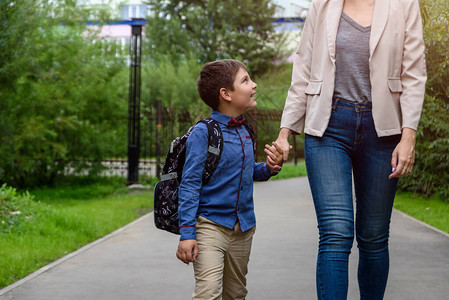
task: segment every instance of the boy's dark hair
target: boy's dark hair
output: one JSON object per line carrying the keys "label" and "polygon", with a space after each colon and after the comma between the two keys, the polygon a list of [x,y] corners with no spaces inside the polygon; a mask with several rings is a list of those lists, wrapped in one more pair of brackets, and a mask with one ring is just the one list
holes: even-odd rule
{"label": "boy's dark hair", "polygon": [[206,63],[201,70],[199,78],[197,82],[197,88],[200,96],[203,101],[214,110],[218,109],[219,103],[219,92],[221,88],[224,88],[234,90],[234,82],[237,74],[240,68],[246,70],[245,66],[241,61],[230,59],[225,59],[207,63]]}

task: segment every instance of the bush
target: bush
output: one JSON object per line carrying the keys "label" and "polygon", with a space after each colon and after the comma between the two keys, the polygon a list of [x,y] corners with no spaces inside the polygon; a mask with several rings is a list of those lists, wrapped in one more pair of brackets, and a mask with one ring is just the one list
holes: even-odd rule
{"label": "bush", "polygon": [[418,129],[417,137],[415,171],[407,177],[401,178],[398,185],[402,189],[422,193],[428,197],[436,193],[449,202],[449,121],[448,117],[449,111],[449,36],[448,32],[449,22],[449,13],[446,0],[421,0],[421,7],[426,54],[428,80],[426,87],[426,95],[420,125]]}
{"label": "bush", "polygon": [[27,192],[20,195],[17,193],[16,189],[9,187],[4,183],[0,188],[0,233],[8,233],[20,231],[20,228],[24,227],[27,222],[33,217],[38,209],[37,203],[33,201],[34,197]]}
{"label": "bush", "polygon": [[420,0],[423,23],[423,30],[426,49],[426,57],[428,77],[426,92],[431,96],[442,99],[449,104],[449,36],[448,32],[449,24],[449,13],[447,0]]}
{"label": "bush", "polygon": [[[96,32],[86,30],[86,12],[79,9],[75,1],[23,0],[13,1],[1,1],[0,77],[0,181],[19,187],[28,187],[49,184],[69,166],[73,169],[88,168],[92,171],[91,165],[78,163],[85,159],[98,163],[104,158],[112,154],[114,149],[124,140],[118,132],[126,132],[126,98],[122,97],[115,78],[120,74],[125,62],[116,55],[119,51],[118,45],[96,39]],[[116,120],[124,120],[122,124]],[[127,85],[127,80],[121,84]]]}
{"label": "bush", "polygon": [[449,105],[442,100],[428,96],[426,96],[424,106],[423,113],[418,130],[417,135],[416,156],[414,170],[410,175],[400,179],[399,186],[402,190],[406,190],[421,193],[428,197],[434,194],[438,194],[449,201],[449,151],[449,124],[447,120],[449,109]]}
{"label": "bush", "polygon": [[179,61],[173,61],[169,55],[159,55],[154,59],[143,62],[142,77],[146,79],[142,82],[143,103],[149,106],[154,105],[154,101],[161,100],[164,106],[173,107],[177,107],[187,109],[192,106],[203,103],[198,94],[196,84],[202,65],[192,58]]}

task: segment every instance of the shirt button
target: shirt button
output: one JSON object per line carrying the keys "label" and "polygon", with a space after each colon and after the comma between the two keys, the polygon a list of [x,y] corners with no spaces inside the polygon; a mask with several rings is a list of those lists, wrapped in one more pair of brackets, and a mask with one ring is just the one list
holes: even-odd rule
{"label": "shirt button", "polygon": [[239,189],[242,190],[243,190],[243,186]]}

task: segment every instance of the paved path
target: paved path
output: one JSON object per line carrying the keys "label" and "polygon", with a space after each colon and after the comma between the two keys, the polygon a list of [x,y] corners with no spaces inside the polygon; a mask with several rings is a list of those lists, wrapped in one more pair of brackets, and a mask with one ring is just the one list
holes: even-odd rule
{"label": "paved path", "polygon": [[[186,266],[175,258],[178,237],[154,228],[151,213],[106,238],[90,245],[44,271],[15,287],[10,287],[0,291],[0,299],[41,300],[137,300],[145,299],[168,300],[189,299],[194,285],[192,266]],[[315,299],[315,265],[317,241],[316,221],[306,177],[286,180],[255,184],[255,201],[258,226],[254,240],[248,278],[249,300]],[[390,249],[391,257],[390,276],[385,299],[402,300],[434,300],[449,299],[449,238],[398,212],[393,213]],[[354,247],[350,263],[350,287],[348,299],[359,299],[356,277],[358,251]]]}

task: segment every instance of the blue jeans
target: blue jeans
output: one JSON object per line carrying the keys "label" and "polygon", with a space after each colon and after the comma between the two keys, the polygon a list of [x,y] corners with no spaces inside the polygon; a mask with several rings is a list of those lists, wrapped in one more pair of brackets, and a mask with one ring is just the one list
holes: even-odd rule
{"label": "blue jeans", "polygon": [[391,154],[402,136],[398,135],[379,138],[376,133],[371,111],[371,103],[358,104],[334,99],[332,113],[327,130],[322,137],[305,135],[305,156],[308,177],[316,212],[320,237],[317,264],[317,289],[318,299],[338,300],[347,298],[348,282],[348,261],[354,239],[354,219],[352,177],[353,172],[356,201],[355,231],[359,254],[358,279],[361,299],[383,299],[389,270],[389,254],[388,249],[389,227],[393,202],[397,185],[397,179],[387,179],[391,172]]}

